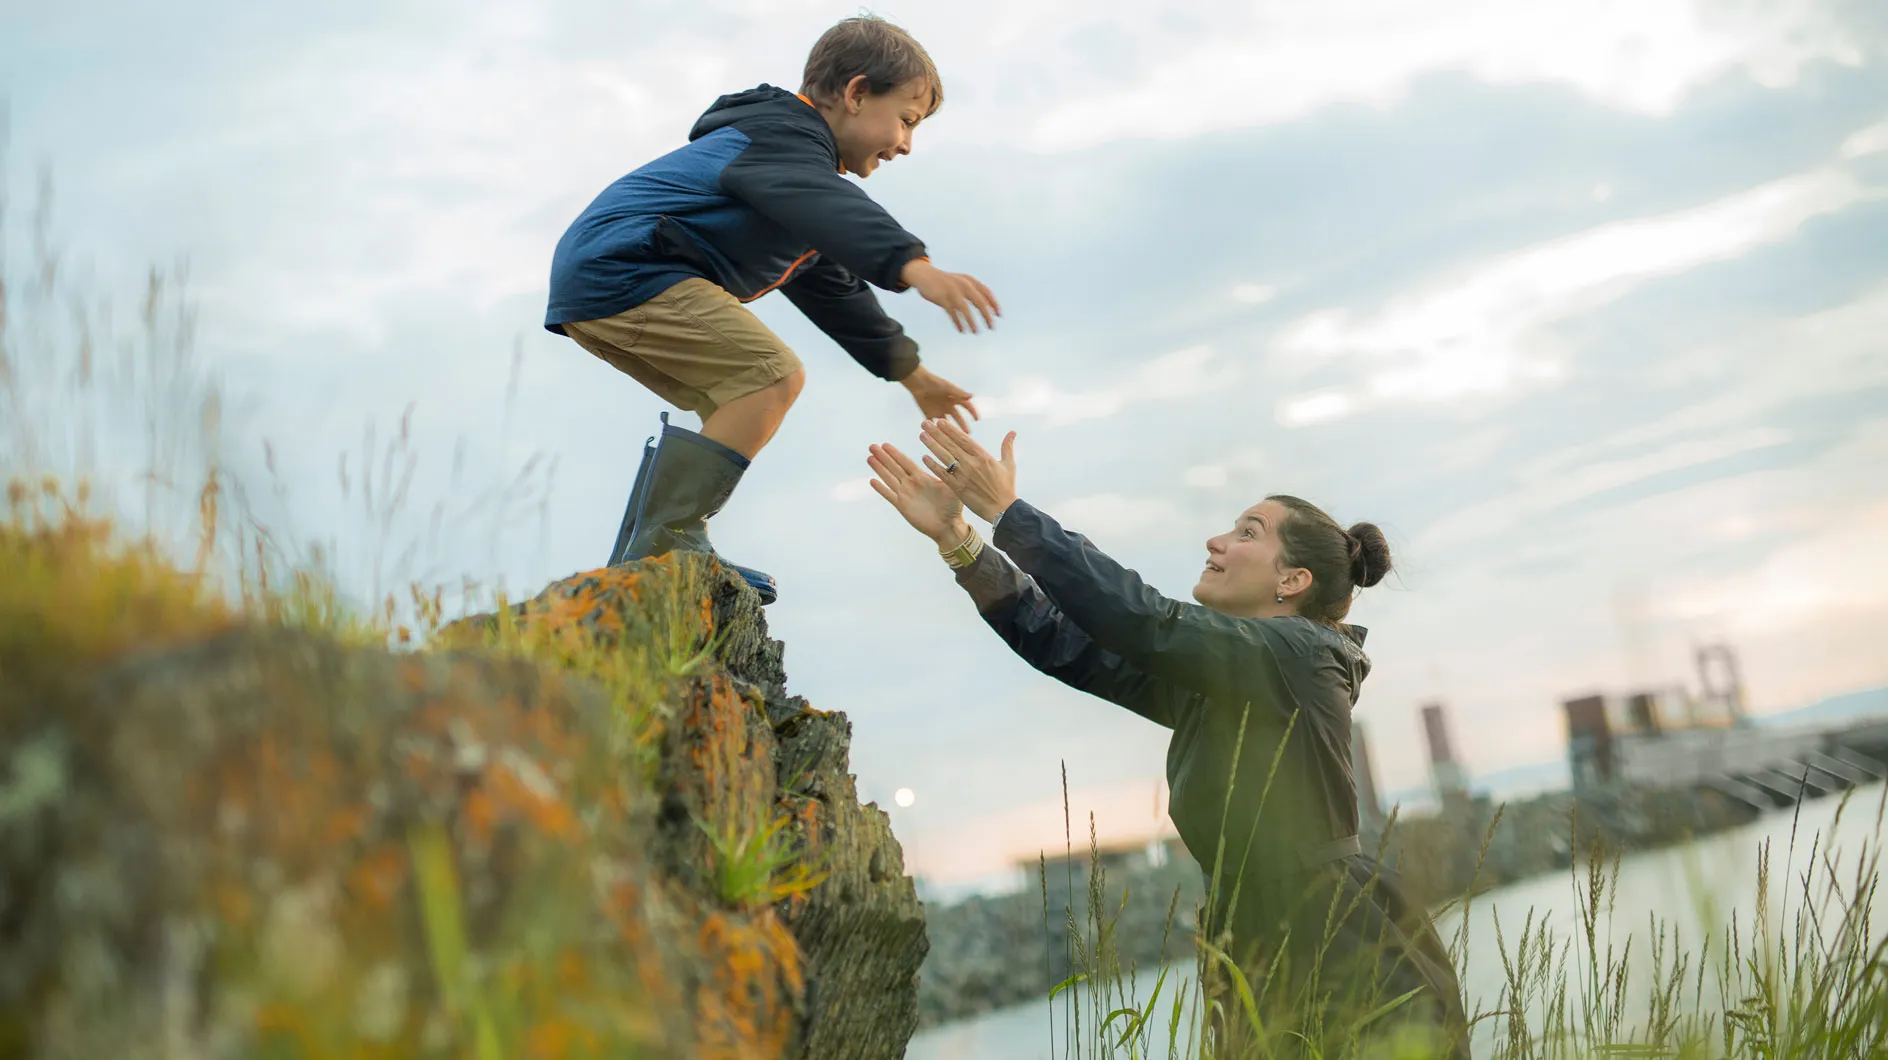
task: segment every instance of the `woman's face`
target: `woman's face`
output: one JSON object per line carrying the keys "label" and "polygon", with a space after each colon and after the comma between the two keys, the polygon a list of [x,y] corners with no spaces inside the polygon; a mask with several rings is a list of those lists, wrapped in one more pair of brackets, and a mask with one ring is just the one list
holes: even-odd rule
{"label": "woman's face", "polygon": [[[1283,505],[1268,500],[1243,511],[1229,530],[1206,541],[1208,554],[1205,567],[1192,593],[1198,603],[1228,614],[1253,616],[1291,611],[1291,597],[1309,584],[1309,573],[1299,568],[1282,570],[1279,558],[1280,546],[1276,531],[1288,514]],[[1282,591],[1287,603],[1279,605],[1276,598]]]}

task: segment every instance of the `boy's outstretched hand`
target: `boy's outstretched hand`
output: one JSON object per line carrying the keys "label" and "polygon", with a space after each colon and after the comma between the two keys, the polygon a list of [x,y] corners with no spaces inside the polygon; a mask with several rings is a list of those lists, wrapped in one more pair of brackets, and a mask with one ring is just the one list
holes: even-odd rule
{"label": "boy's outstretched hand", "polygon": [[969,424],[964,415],[967,411],[971,419],[980,419],[970,393],[919,365],[901,381],[918,404],[926,420],[948,418],[954,421],[968,433]]}
{"label": "boy's outstretched hand", "polygon": [[971,275],[943,272],[924,259],[913,259],[904,266],[900,275],[902,281],[919,292],[922,297],[945,310],[960,333],[968,329],[972,334],[978,331],[976,316],[980,313],[986,326],[993,329],[995,317],[1002,314],[993,292]]}

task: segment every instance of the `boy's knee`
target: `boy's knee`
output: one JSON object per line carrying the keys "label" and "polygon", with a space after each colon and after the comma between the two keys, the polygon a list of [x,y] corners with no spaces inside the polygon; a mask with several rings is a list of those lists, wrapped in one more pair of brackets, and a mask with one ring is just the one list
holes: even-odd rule
{"label": "boy's knee", "polygon": [[787,402],[791,403],[797,399],[803,389],[806,375],[804,367],[798,367],[774,385],[779,387]]}

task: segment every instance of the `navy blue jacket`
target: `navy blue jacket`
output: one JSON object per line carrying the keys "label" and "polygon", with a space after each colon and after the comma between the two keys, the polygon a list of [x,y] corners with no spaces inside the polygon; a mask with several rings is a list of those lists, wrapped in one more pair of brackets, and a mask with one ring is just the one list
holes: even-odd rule
{"label": "navy blue jacket", "polygon": [[694,124],[689,143],[615,181],[588,206],[560,239],[553,258],[545,328],[560,334],[565,323],[609,317],[639,305],[690,276],[710,280],[745,302],[779,288],[811,321],[875,376],[901,380],[918,365],[917,344],[884,313],[869,285],[902,292],[901,271],[908,262],[925,254],[924,246],[842,173],[837,144],[824,118],[806,100],[784,89],[763,85],[718,99]]}

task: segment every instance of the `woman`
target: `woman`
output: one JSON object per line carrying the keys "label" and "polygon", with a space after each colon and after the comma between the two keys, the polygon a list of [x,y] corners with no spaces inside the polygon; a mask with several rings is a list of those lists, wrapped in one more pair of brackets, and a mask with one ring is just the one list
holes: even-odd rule
{"label": "woman", "polygon": [[[1361,1033],[1373,1038],[1381,1025],[1421,1026],[1441,1032],[1444,1055],[1468,1056],[1460,990],[1447,953],[1426,915],[1360,847],[1349,713],[1369,667],[1362,628],[1344,624],[1355,588],[1375,585],[1391,567],[1388,546],[1377,527],[1361,523],[1347,531],[1305,500],[1276,495],[1242,512],[1228,532],[1210,539],[1193,605],[1165,598],[1086,541],[1016,496],[1013,431],[995,459],[954,422],[928,419],[922,428],[923,467],[890,445],[871,446],[872,485],[914,528],[932,538],[989,625],[1034,668],[1173,730],[1167,757],[1171,820],[1207,878],[1206,936],[1231,956],[1263,1005],[1289,1003],[1299,1015],[1317,1012],[1333,1045],[1358,1030],[1363,1015],[1405,999]],[[1225,1056],[1251,1047],[1246,1020],[1234,1010],[1217,1029]],[[965,507],[993,525],[991,549],[962,517]],[[1221,983],[1213,993],[1236,1010],[1241,1006]]]}

